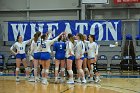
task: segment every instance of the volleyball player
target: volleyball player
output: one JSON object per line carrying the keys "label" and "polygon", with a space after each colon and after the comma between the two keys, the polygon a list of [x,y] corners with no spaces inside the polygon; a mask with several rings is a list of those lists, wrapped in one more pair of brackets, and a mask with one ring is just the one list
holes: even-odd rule
{"label": "volleyball player", "polygon": [[80,83],[81,83],[81,79],[80,76],[82,76],[82,83],[86,83],[84,71],[83,72],[82,66],[84,58],[85,48],[84,41],[83,43],[84,39],[83,36],[81,33],[77,34],[76,38],[77,37],[76,47],[75,45],[75,50],[76,64],[78,74],[78,78],[77,82]]}
{"label": "volleyball player", "polygon": [[[32,40],[23,41],[22,38],[21,34],[20,36],[19,34],[17,37],[17,42],[13,44],[11,48],[10,49],[12,53],[16,56],[16,81],[19,82],[20,80],[18,76],[19,72],[20,64],[20,62],[22,62],[25,68],[26,74],[26,78],[29,78],[29,68],[27,66],[26,57],[25,53],[25,49],[26,45],[32,41]],[[15,47],[16,51],[13,50]]]}
{"label": "volleyball player", "polygon": [[32,74],[33,70],[34,70],[33,67],[33,58],[34,60],[33,55],[31,52],[31,46],[30,46],[27,53],[29,58],[28,60],[29,62],[30,71],[29,69],[30,72],[28,73],[32,73],[31,76],[29,80],[33,77],[32,76],[34,76],[33,72]]}
{"label": "volleyball player", "polygon": [[41,45],[41,41],[40,36],[41,36],[41,32],[37,31],[39,32],[36,32],[35,36],[34,34],[34,39],[31,44],[31,54],[33,54],[33,58],[34,58],[33,62],[34,66],[34,79],[32,80],[32,79],[28,81],[33,81],[35,82],[39,81],[38,74],[39,63],[41,54],[40,45]]}
{"label": "volleyball player", "polygon": [[66,45],[64,41],[64,35],[63,35],[58,38],[58,42],[55,42],[53,48],[53,49],[55,56],[55,83],[58,83],[58,74],[59,66],[60,64],[61,70],[61,82],[65,81],[64,80],[65,65],[65,53]]}
{"label": "volleyball player", "polygon": [[90,70],[90,81],[93,81],[93,74],[95,73],[96,76],[95,81],[95,82],[99,82],[100,81],[99,74],[97,67],[97,63],[95,62],[97,62],[98,50],[98,46],[96,42],[95,43],[95,39],[94,35],[89,35],[89,39],[88,48],[88,66]]}
{"label": "volleyball player", "polygon": [[48,35],[48,32],[46,35],[42,35],[41,38],[42,42],[41,43],[41,62],[43,67],[42,72],[43,73],[45,73],[45,77],[43,74],[42,77],[43,77],[42,84],[48,84],[47,77],[49,72],[50,62],[50,58],[51,54],[50,56],[51,50],[50,48],[53,43],[57,40],[58,40],[58,38],[64,33],[62,33],[58,36],[55,38],[51,40],[48,40],[48,37],[50,33]]}
{"label": "volleyball player", "polygon": [[75,58],[74,53],[74,39],[72,35],[73,34],[68,34],[67,39],[68,37],[68,40],[66,44],[66,51],[67,65],[67,69],[69,76],[70,76],[68,81],[66,82],[69,84],[74,84],[73,75],[72,67],[72,63]]}
{"label": "volleyball player", "polygon": [[86,76],[89,77],[90,77],[90,75],[89,71],[87,67],[88,63],[87,58],[88,56],[87,51],[88,47],[88,43],[86,43],[87,39],[87,37],[88,36],[84,35],[84,39],[85,49],[84,58],[83,65],[83,69],[86,73]]}

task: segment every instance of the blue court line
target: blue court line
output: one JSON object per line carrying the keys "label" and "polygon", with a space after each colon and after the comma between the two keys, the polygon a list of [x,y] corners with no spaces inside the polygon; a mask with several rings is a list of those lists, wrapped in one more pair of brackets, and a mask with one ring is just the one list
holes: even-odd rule
{"label": "blue court line", "polygon": [[[102,78],[140,78],[140,75],[101,75]],[[15,76],[15,74],[7,74],[3,73],[5,74],[0,74],[0,76]],[[25,74],[19,74],[19,76],[25,76]],[[50,77],[54,77],[54,75],[50,74],[49,75]]]}
{"label": "blue court line", "polygon": [[140,75],[100,75],[104,77],[102,78],[140,78]]}

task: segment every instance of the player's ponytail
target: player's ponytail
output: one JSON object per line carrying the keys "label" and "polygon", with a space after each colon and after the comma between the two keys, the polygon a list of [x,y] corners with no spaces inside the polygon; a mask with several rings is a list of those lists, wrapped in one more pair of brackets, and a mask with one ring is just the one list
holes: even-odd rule
{"label": "player's ponytail", "polygon": [[60,42],[62,38],[62,37],[61,35],[58,39],[58,42]]}
{"label": "player's ponytail", "polygon": [[34,39],[35,43],[36,43],[41,34],[42,33],[38,31],[38,33],[37,31],[34,35]]}
{"label": "player's ponytail", "polygon": [[68,39],[74,44],[74,39],[73,35],[69,33],[68,35]]}
{"label": "player's ponytail", "polygon": [[43,42],[46,38],[46,35],[45,34],[41,36],[41,44],[43,44]]}

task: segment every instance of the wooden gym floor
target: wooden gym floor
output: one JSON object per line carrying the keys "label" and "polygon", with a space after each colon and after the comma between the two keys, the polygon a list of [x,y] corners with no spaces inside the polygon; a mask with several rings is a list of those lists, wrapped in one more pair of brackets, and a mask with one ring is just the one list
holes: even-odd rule
{"label": "wooden gym floor", "polygon": [[[83,84],[77,84],[79,83],[72,84],[74,85],[64,83],[60,84],[49,83],[48,85],[44,85],[40,83],[35,83],[26,81],[21,75],[20,79],[21,77],[21,81],[19,82],[15,82],[15,77],[13,76],[0,76],[0,93],[140,93],[140,79],[138,75],[138,78],[105,78],[103,77],[101,82],[100,83],[100,84],[91,83]],[[53,79],[48,80],[51,82],[52,82],[55,80]]]}

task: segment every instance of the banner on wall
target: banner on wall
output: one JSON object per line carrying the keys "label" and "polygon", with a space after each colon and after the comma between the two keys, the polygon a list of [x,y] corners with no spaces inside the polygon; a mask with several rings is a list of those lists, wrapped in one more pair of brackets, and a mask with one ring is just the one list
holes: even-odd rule
{"label": "banner on wall", "polygon": [[18,21],[14,22],[4,22],[3,25],[3,40],[6,41],[16,41],[17,36],[20,34],[23,38],[23,40],[27,40],[33,37],[36,32],[37,31],[41,31],[39,32],[45,33],[49,30],[51,30],[53,34],[54,38],[55,37],[61,33],[61,32],[66,31],[68,33],[72,33],[73,35],[77,35],[75,34],[80,33],[88,35],[90,34],[95,35],[96,40],[100,41],[103,40],[120,40],[122,39],[121,28],[121,20],[117,20],[103,21],[92,21],[94,20],[88,21],[85,20],[81,21],[77,20],[74,20],[70,21],[54,21],[48,22],[44,21],[40,22],[22,22]]}
{"label": "banner on wall", "polygon": [[82,0],[82,3],[88,4],[92,4],[90,3],[95,4],[106,4],[110,2],[107,0]]}
{"label": "banner on wall", "polygon": [[115,5],[116,4],[129,3],[140,3],[140,0],[114,0]]}

